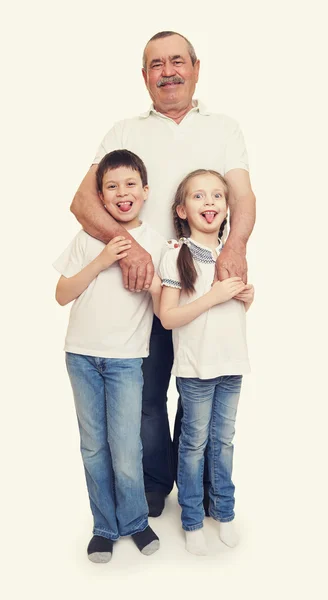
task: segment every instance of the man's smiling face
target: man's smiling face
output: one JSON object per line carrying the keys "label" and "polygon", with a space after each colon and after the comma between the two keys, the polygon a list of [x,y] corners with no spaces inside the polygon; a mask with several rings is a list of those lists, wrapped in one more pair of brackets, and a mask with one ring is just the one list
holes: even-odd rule
{"label": "man's smiling face", "polygon": [[149,42],[145,49],[146,69],[143,69],[143,75],[145,83],[153,102],[154,106],[157,111],[165,113],[172,109],[181,110],[188,108],[192,106],[192,99],[198,78],[199,70],[199,60],[193,65],[190,57],[187,42],[177,34]]}

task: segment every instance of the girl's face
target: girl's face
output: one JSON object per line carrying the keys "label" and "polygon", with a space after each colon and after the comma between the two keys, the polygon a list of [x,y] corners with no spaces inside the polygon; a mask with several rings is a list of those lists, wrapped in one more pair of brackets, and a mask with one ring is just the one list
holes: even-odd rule
{"label": "girl's face", "polygon": [[215,175],[210,173],[201,175],[194,177],[189,181],[184,205],[179,205],[176,210],[179,217],[187,220],[192,233],[193,230],[199,231],[207,233],[219,232],[220,227],[227,214],[227,206],[225,192],[225,187],[222,181]]}

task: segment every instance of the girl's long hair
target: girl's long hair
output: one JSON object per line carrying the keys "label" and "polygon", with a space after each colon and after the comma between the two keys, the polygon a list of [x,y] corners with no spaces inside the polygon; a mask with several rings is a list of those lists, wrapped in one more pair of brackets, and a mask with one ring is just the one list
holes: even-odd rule
{"label": "girl's long hair", "polygon": [[[191,233],[187,219],[181,219],[178,215],[176,209],[180,205],[184,206],[187,194],[189,182],[195,177],[201,175],[211,174],[219,178],[224,185],[225,196],[228,204],[228,186],[226,181],[221,174],[214,170],[208,169],[199,169],[190,173],[183,179],[178,187],[172,207],[173,219],[175,231],[178,240],[181,238],[189,238]],[[182,289],[189,294],[195,291],[194,285],[197,278],[197,273],[191,252],[187,244],[182,243],[178,256],[177,263]],[[227,221],[226,217],[222,223],[218,235],[218,239],[221,240]]]}

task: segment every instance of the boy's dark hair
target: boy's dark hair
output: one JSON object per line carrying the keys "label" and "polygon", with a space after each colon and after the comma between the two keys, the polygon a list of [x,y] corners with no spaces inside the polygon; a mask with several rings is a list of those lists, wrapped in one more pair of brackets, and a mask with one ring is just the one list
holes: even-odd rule
{"label": "boy's dark hair", "polygon": [[102,193],[102,188],[103,178],[106,172],[111,169],[115,169],[121,167],[127,167],[138,172],[142,182],[142,186],[145,187],[148,183],[147,170],[142,160],[134,153],[126,149],[112,151],[105,155],[99,163],[96,173],[96,179],[98,191]]}
{"label": "boy's dark hair", "polygon": [[[220,179],[224,185],[225,197],[228,206],[228,186],[226,181],[222,175],[216,171],[211,169],[199,169],[190,173],[183,179],[178,187],[172,207],[173,221],[176,234],[178,239],[190,237],[191,231],[187,220],[179,217],[176,211],[177,206],[184,205],[187,194],[189,182],[196,176],[210,174],[214,175]],[[177,261],[177,265],[182,288],[188,294],[195,291],[194,285],[197,278],[197,273],[191,252],[188,246],[183,243],[180,249]],[[221,241],[227,221],[226,217],[222,223],[217,238]]]}

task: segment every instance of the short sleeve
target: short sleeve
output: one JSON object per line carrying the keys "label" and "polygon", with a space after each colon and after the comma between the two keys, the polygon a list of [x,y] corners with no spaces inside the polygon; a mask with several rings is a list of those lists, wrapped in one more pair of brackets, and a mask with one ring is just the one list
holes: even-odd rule
{"label": "short sleeve", "polygon": [[86,252],[87,235],[82,229],[75,237],[66,249],[57,259],[53,264],[53,267],[62,275],[66,277],[72,277],[82,270],[84,263],[84,259]]}
{"label": "short sleeve", "polygon": [[93,161],[93,164],[98,164],[105,155],[110,152],[118,149],[122,149],[122,122],[117,122],[108,132],[103,139],[98,149]]}
{"label": "short sleeve", "polygon": [[162,257],[159,269],[159,274],[162,280],[162,286],[172,287],[174,288],[181,289],[181,285],[180,278],[177,266],[177,260],[180,248],[168,247],[167,251],[166,251]]}
{"label": "short sleeve", "polygon": [[233,121],[231,123],[231,129],[227,140],[225,152],[224,170],[224,174],[233,169],[240,168],[249,171],[248,157],[244,139],[242,132],[237,122]]}

